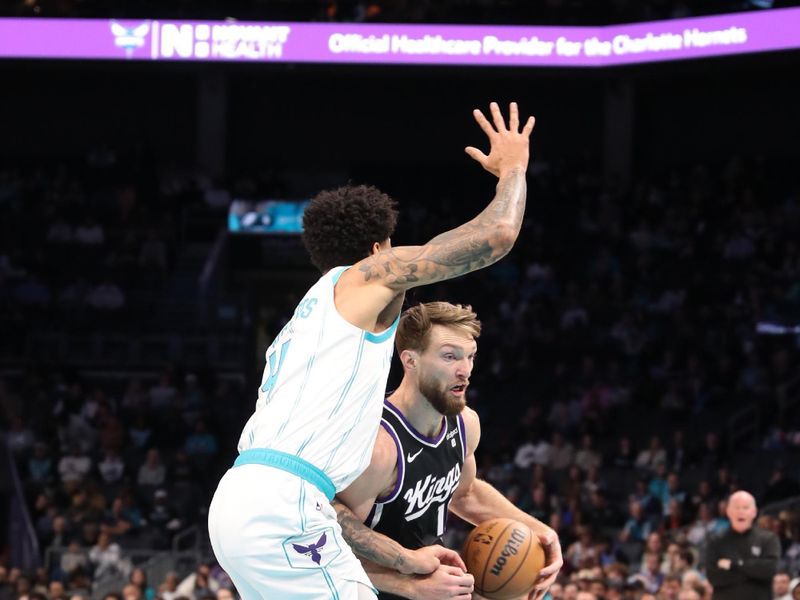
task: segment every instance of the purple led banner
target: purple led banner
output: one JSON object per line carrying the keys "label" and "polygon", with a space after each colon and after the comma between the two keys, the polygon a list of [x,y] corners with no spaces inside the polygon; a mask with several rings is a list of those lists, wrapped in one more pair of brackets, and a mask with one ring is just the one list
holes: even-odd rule
{"label": "purple led banner", "polygon": [[0,19],[0,58],[47,58],[205,61],[346,63],[355,64],[427,64],[431,65],[599,67],[800,48],[800,9],[786,9],[603,27],[564,27],[353,24],[341,23],[282,23],[131,20]]}

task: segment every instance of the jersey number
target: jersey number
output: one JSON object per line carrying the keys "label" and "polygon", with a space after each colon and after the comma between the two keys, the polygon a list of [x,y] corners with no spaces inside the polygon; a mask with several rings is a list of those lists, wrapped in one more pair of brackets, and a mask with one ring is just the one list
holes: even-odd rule
{"label": "jersey number", "polygon": [[287,354],[291,340],[287,340],[281,345],[279,350],[277,352],[271,345],[268,351],[269,375],[262,385],[261,390],[266,393],[269,394],[275,384]]}
{"label": "jersey number", "polygon": [[440,504],[438,508],[437,515],[437,537],[441,537],[445,531],[445,521],[447,508],[447,504]]}

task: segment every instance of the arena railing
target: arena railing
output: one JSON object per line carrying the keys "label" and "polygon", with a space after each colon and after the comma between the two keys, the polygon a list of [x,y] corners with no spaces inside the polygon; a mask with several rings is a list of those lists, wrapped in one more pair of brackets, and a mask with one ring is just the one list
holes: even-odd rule
{"label": "arena railing", "polygon": [[2,459],[7,465],[10,491],[9,524],[8,528],[10,557],[10,563],[25,570],[32,570],[40,565],[40,553],[38,539],[28,509],[24,491],[13,453],[8,445],[7,439],[4,435],[0,444],[5,455]]}

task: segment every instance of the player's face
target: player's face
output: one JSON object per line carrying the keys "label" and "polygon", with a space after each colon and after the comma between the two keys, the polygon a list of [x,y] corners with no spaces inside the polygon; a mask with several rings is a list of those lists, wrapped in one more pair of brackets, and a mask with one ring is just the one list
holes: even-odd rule
{"label": "player's face", "polygon": [[437,411],[444,415],[455,415],[460,413],[466,404],[466,395],[477,349],[477,344],[471,336],[458,330],[435,324],[432,329],[428,347],[420,356],[418,370],[418,385],[420,392]]}
{"label": "player's face", "polygon": [[732,496],[728,504],[727,511],[727,515],[730,520],[732,529],[737,532],[741,533],[750,529],[757,515],[757,510],[754,501],[750,495],[737,493]]}

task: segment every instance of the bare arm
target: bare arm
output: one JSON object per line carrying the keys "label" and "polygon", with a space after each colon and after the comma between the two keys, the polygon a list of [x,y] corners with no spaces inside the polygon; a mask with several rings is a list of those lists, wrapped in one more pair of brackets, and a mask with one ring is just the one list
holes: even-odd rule
{"label": "bare arm", "polygon": [[430,546],[415,550],[410,550],[388,537],[369,528],[364,522],[377,498],[384,496],[393,489],[397,475],[396,471],[397,451],[394,442],[384,429],[380,427],[369,466],[359,477],[344,490],[339,493],[332,503],[337,512],[337,519],[342,529],[343,536],[358,557],[403,574],[426,574],[435,571],[441,563],[453,564],[465,568],[458,554],[440,546]]}
{"label": "bare arm", "polygon": [[487,208],[474,219],[454,229],[438,235],[423,246],[405,246],[385,250],[358,263],[358,268],[366,282],[377,281],[396,292],[423,285],[457,277],[493,264],[510,251],[520,230],[526,202],[526,183],[523,169],[516,169],[500,177],[494,199]]}
{"label": "bare arm", "polygon": [[527,189],[525,175],[529,158],[529,138],[535,122],[531,116],[520,133],[517,103],[511,103],[508,127],[497,104],[493,102],[490,106],[494,128],[479,110],[474,111],[475,119],[489,138],[491,149],[488,156],[472,146],[466,149],[468,154],[499,179],[494,199],[477,217],[459,227],[436,236],[423,246],[388,249],[366,259],[358,265],[366,282],[377,280],[396,292],[414,287],[459,276],[492,264],[504,256],[511,250],[520,230],[525,210]]}
{"label": "bare arm", "polygon": [[432,573],[424,575],[405,575],[391,569],[384,568],[367,561],[361,560],[362,564],[373,584],[379,591],[396,595],[413,600],[444,600],[448,599],[465,600],[472,600],[474,577],[457,567],[441,565]]}
{"label": "bare arm", "polygon": [[480,440],[480,422],[476,412],[466,407],[462,413],[467,435],[467,453],[460,483],[450,503],[450,510],[466,521],[476,525],[487,520],[501,517],[514,519],[526,524],[539,539],[545,549],[546,563],[540,574],[540,578],[530,597],[534,599],[542,598],[549,587],[554,582],[563,563],[562,553],[557,534],[550,527],[519,509],[489,483],[476,478],[476,462],[474,452]]}
{"label": "bare arm", "polygon": [[365,559],[379,566],[389,568],[401,573],[410,573],[414,571],[409,569],[409,552],[405,547],[386,536],[376,533],[368,527],[346,506],[340,500],[334,499],[332,503],[337,512],[337,519],[342,529],[343,536],[358,557]]}
{"label": "bare arm", "polygon": [[336,307],[349,322],[372,331],[378,322],[377,316],[400,294],[408,289],[460,276],[492,264],[510,252],[520,231],[525,211],[527,186],[525,178],[529,157],[529,140],[534,124],[534,118],[529,118],[521,132],[517,104],[511,103],[509,122],[507,126],[497,104],[491,103],[493,126],[479,110],[474,111],[474,117],[489,139],[491,148],[488,156],[476,148],[468,147],[466,152],[487,170],[498,177],[496,193],[489,205],[473,219],[456,228],[438,235],[422,246],[404,246],[382,250],[366,258],[344,273],[336,287]]}

